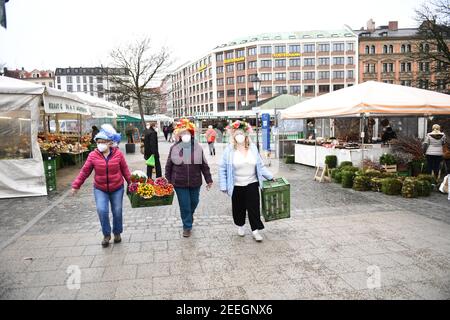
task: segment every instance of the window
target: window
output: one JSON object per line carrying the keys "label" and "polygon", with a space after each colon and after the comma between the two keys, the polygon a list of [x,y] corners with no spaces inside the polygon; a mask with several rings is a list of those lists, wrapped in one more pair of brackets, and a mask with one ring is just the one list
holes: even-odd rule
{"label": "window", "polygon": [[[89,79],[89,83],[93,83],[93,76],[90,76]],[[91,91],[93,91],[92,89]]]}
{"label": "window", "polygon": [[61,89],[61,85],[58,85],[57,87],[60,91]]}
{"label": "window", "polygon": [[347,43],[347,51],[354,51],[354,43]]}
{"label": "window", "polygon": [[319,58],[319,65],[322,66],[326,66],[330,64],[330,58]]}
{"label": "window", "polygon": [[219,103],[217,104],[218,112],[223,112],[225,108],[225,104],[223,103]]}
{"label": "window", "polygon": [[347,57],[347,64],[350,65],[354,65],[354,57]]}
{"label": "window", "polygon": [[261,81],[272,81],[272,74],[270,73],[262,73],[261,76]]}
{"label": "window", "polygon": [[49,87],[53,88],[53,83],[50,82],[49,85]]}
{"label": "window", "polygon": [[244,88],[242,89],[238,89],[238,96],[246,96],[246,89]]}
{"label": "window", "polygon": [[257,61],[251,61],[249,62],[248,63],[248,68],[251,69],[256,69],[257,67]]}
{"label": "window", "polygon": [[376,54],[376,49],[375,45],[372,45],[371,48],[371,54]]}
{"label": "window", "polygon": [[408,62],[403,62],[405,63],[401,63],[401,72],[411,72],[412,70],[412,63]]}
{"label": "window", "polygon": [[85,83],[83,86],[83,91],[86,92],[87,92],[87,86]]}
{"label": "window", "polygon": [[289,52],[292,53],[300,53],[301,51],[301,46],[299,45],[289,45]]}
{"label": "window", "polygon": [[286,73],[275,73],[275,81],[285,81],[286,79]]}
{"label": "window", "polygon": [[388,52],[388,47],[389,46],[385,45],[383,47],[383,54],[387,54]]}
{"label": "window", "polygon": [[370,54],[370,47],[369,46],[365,46],[365,54]]}
{"label": "window", "polygon": [[392,63],[383,63],[383,72],[386,73],[390,73],[394,72],[394,64]]}
{"label": "window", "polygon": [[234,64],[230,64],[226,65],[226,72],[233,72],[234,70]]}
{"label": "window", "polygon": [[237,83],[245,83],[245,78],[247,77],[243,76],[238,76],[237,79]]}
{"label": "window", "polygon": [[267,94],[272,94],[272,87],[261,87],[261,93],[262,95]]}
{"label": "window", "polygon": [[255,80],[257,76],[256,74],[251,74],[249,75],[248,76],[248,81],[251,82]]}
{"label": "window", "polygon": [[344,71],[333,71],[333,79],[344,79]]}
{"label": "window", "polygon": [[243,62],[241,63],[239,63],[235,66],[237,66],[237,70],[241,71],[244,70],[245,70],[245,63]]}
{"label": "window", "polygon": [[275,62],[275,67],[277,68],[282,67],[286,67],[286,59],[276,59]]}
{"label": "window", "polygon": [[234,57],[234,55],[233,51],[230,51],[225,53],[225,58],[226,60],[231,59],[235,58]]}
{"label": "window", "polygon": [[[227,110],[229,111],[233,111],[237,108],[236,107],[234,102],[228,102],[227,105]],[[233,95],[234,97],[234,92]]]}
{"label": "window", "polygon": [[290,86],[290,94],[300,94],[301,92],[301,86]]}
{"label": "window", "polygon": [[289,66],[292,67],[299,67],[301,64],[301,60],[300,58],[296,58],[294,59],[290,59],[289,62]]}
{"label": "window", "polygon": [[272,60],[261,60],[261,68],[271,68],[272,66]]}
{"label": "window", "polygon": [[319,93],[326,93],[330,92],[330,85],[319,85]]}
{"label": "window", "polygon": [[290,72],[290,78],[288,79],[293,80],[301,80],[301,73],[299,72]]}
{"label": "window", "polygon": [[72,76],[68,76],[67,79],[67,83],[72,83],[72,80],[73,82]]}
{"label": "window", "polygon": [[347,79],[354,79],[354,70],[348,70],[347,73]]}
{"label": "window", "polygon": [[223,61],[223,53],[219,53],[217,54],[216,55],[216,61]]}
{"label": "window", "polygon": [[270,46],[261,46],[260,49],[260,54],[271,54],[272,52],[272,47]]}
{"label": "window", "polygon": [[304,66],[315,66],[315,59],[313,58],[305,58],[304,61]]}
{"label": "window", "polygon": [[371,74],[376,73],[376,65],[374,64],[365,64],[364,67],[364,73],[367,73]]}
{"label": "window", "polygon": [[420,62],[419,65],[419,71],[424,72],[429,72],[430,70],[430,63],[428,62]]}
{"label": "window", "polygon": [[71,85],[67,85],[67,91],[69,92],[73,92],[73,86]]}
{"label": "window", "polygon": [[279,94],[286,94],[287,92],[287,87],[285,86],[276,86],[275,89],[276,93]]}
{"label": "window", "polygon": [[219,66],[221,67],[216,67],[216,73],[218,74],[222,74],[223,72],[223,66]]}
{"label": "window", "polygon": [[336,52],[343,52],[344,50],[344,43],[333,43],[333,51]]}
{"label": "window", "polygon": [[78,84],[77,87],[77,92],[80,92],[81,90],[81,85]]}
{"label": "window", "polygon": [[333,85],[333,91],[336,91],[344,88],[345,86],[342,84],[336,84],[338,85]]}
{"label": "window", "polygon": [[224,82],[224,79],[223,78],[219,78],[218,80],[217,78],[217,85],[219,86],[223,86]]}
{"label": "window", "polygon": [[245,55],[245,50],[243,49],[239,50],[236,51],[236,56],[237,58],[242,57],[246,56]]}
{"label": "window", "polygon": [[103,77],[99,76],[97,76],[97,83],[102,83],[103,81]]}
{"label": "window", "polygon": [[330,72],[328,71],[319,71],[318,75],[319,79],[319,80],[323,80],[328,79],[329,81],[330,76]]}
{"label": "window", "polygon": [[314,53],[315,51],[315,45],[313,44],[307,44],[305,45],[304,46],[304,53]]}
{"label": "window", "polygon": [[318,51],[321,52],[329,52],[330,50],[330,44],[319,44],[318,47]]}
{"label": "window", "polygon": [[228,77],[227,80],[227,85],[231,85],[234,84],[234,77]]}
{"label": "window", "polygon": [[394,49],[393,45],[389,45],[389,52],[390,54],[394,53]]}
{"label": "window", "polygon": [[61,83],[61,79],[58,75],[57,79],[57,83],[60,84]]}
{"label": "window", "polygon": [[86,83],[87,81],[87,77],[85,76],[83,76],[83,82]]}
{"label": "window", "polygon": [[252,47],[254,48],[249,48],[248,50],[248,54],[249,56],[253,56],[256,55],[257,49],[256,47]]}
{"label": "window", "polygon": [[412,81],[410,80],[403,80],[399,83],[403,86],[407,86],[410,87],[412,86]]}
{"label": "window", "polygon": [[315,86],[313,85],[305,85],[304,88],[304,93],[307,94],[314,94],[315,92]]}
{"label": "window", "polygon": [[304,80],[315,80],[315,72],[305,72],[304,75]]}
{"label": "window", "polygon": [[344,65],[344,57],[333,57],[333,65]]}
{"label": "window", "polygon": [[282,45],[284,46],[275,46],[275,53],[286,53],[286,46]]}
{"label": "window", "polygon": [[227,90],[227,97],[234,97],[235,95],[235,90]]}

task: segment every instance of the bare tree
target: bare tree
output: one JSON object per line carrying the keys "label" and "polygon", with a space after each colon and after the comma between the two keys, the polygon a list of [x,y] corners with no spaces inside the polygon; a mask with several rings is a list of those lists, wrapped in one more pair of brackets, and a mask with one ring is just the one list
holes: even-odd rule
{"label": "bare tree", "polygon": [[429,80],[431,89],[442,91],[449,93],[448,87],[450,84],[450,52],[449,48],[450,38],[450,0],[433,0],[423,4],[422,6],[415,10],[416,14],[416,20],[420,25],[418,33],[418,37],[419,41],[415,42],[416,47],[412,55],[414,59],[425,64],[429,62],[429,72],[436,74],[436,81]]}
{"label": "bare tree", "polygon": [[145,127],[144,114],[144,106],[147,105],[146,101],[154,99],[155,95],[150,92],[148,88],[151,82],[161,79],[161,75],[165,72],[170,64],[170,55],[167,49],[163,47],[156,51],[151,47],[149,38],[146,37],[135,41],[122,48],[118,48],[113,50],[110,55],[112,59],[113,67],[123,69],[125,74],[120,75],[116,74],[108,75],[109,79],[113,84],[115,89],[111,90],[115,95],[125,99],[131,98],[137,101],[143,127]]}

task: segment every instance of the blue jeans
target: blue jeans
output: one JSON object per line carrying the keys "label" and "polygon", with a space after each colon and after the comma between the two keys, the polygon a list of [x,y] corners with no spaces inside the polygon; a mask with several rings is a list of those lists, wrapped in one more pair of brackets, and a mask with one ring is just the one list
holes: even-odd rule
{"label": "blue jeans", "polygon": [[109,214],[109,203],[111,203],[111,208],[113,219],[113,234],[121,234],[123,231],[123,225],[122,210],[123,202],[124,188],[123,186],[116,191],[109,193],[100,190],[94,187],[94,195],[96,203],[97,211],[101,225],[103,234],[105,236],[111,236],[111,228]]}
{"label": "blue jeans", "polygon": [[199,201],[200,187],[196,188],[175,188],[175,192],[176,192],[180,208],[181,217],[183,224],[183,229],[188,230],[192,230],[192,221],[193,215],[198,205]]}

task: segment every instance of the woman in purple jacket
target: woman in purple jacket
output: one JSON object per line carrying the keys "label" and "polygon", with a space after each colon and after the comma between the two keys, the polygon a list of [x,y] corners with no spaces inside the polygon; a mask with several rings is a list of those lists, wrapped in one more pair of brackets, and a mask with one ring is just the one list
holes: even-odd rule
{"label": "woman in purple jacket", "polygon": [[202,173],[207,184],[207,191],[211,188],[213,182],[208,164],[205,158],[202,147],[194,139],[194,134],[195,126],[187,119],[182,119],[177,125],[175,130],[176,138],[176,143],[171,147],[165,169],[165,176],[170,183],[174,186],[177,196],[180,208],[180,212],[183,225],[183,237],[190,237],[193,223],[193,216],[199,202],[199,195],[202,182]]}

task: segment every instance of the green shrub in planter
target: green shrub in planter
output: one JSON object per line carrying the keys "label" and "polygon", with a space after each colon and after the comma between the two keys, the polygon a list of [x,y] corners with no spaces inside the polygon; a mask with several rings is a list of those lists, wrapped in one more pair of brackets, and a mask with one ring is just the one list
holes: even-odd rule
{"label": "green shrub in planter", "polygon": [[397,177],[395,173],[391,173],[383,172],[380,174],[380,178],[384,179],[389,178],[395,178]]}
{"label": "green shrub in planter", "polygon": [[339,167],[341,169],[345,167],[349,167],[348,166],[352,167],[353,165],[353,163],[349,161],[345,161],[341,162],[341,163]]}
{"label": "green shrub in planter", "polygon": [[386,154],[388,153],[384,154],[380,157],[380,164],[385,165],[393,165],[397,164],[397,160],[396,159],[392,154]]}
{"label": "green shrub in planter", "polygon": [[416,183],[415,179],[410,178],[406,178],[403,183],[402,191],[401,192],[403,197],[406,198],[417,198],[418,196],[417,190],[416,187]]}
{"label": "green shrub in planter", "polygon": [[344,172],[350,172],[356,174],[360,169],[356,167],[350,166],[346,166],[342,168],[341,171]]}
{"label": "green shrub in planter", "polygon": [[325,157],[325,163],[328,167],[329,169],[333,169],[337,167],[337,161],[338,161],[336,156],[334,155],[329,155]]}
{"label": "green shrub in planter", "polygon": [[341,184],[342,182],[342,172],[339,170],[337,170],[335,174],[335,177],[333,178],[334,182]]}
{"label": "green shrub in planter", "polygon": [[426,180],[417,180],[416,183],[417,193],[419,197],[426,197],[430,196],[432,188],[430,182]]}
{"label": "green shrub in planter", "polygon": [[353,181],[355,177],[355,173],[350,171],[343,171],[342,174],[342,187],[345,188],[352,188],[353,186]]}
{"label": "green shrub in planter", "polygon": [[371,178],[367,176],[362,175],[358,175],[354,178],[353,185],[353,189],[357,191],[368,191],[371,189],[371,185],[370,184]]}
{"label": "green shrub in planter", "polygon": [[425,174],[421,174],[417,176],[417,180],[427,181],[431,184],[436,184],[436,180],[434,176],[433,175]]}
{"label": "green shrub in planter", "polygon": [[295,155],[286,155],[285,158],[285,163],[288,164],[294,164],[295,162]]}
{"label": "green shrub in planter", "polygon": [[371,178],[377,178],[381,177],[381,172],[377,170],[373,169],[367,169],[364,174],[365,175]]}
{"label": "green shrub in planter", "polygon": [[400,195],[402,190],[402,182],[397,179],[393,178],[387,178],[382,180],[382,187],[381,189],[384,194],[389,195]]}
{"label": "green shrub in planter", "polygon": [[370,184],[371,191],[377,192],[381,192],[382,188],[382,183],[383,179],[381,178],[371,178],[370,183]]}
{"label": "green shrub in planter", "polygon": [[337,173],[341,171],[340,170],[335,168],[336,169],[332,169],[330,170],[331,176],[331,178],[334,180]]}

